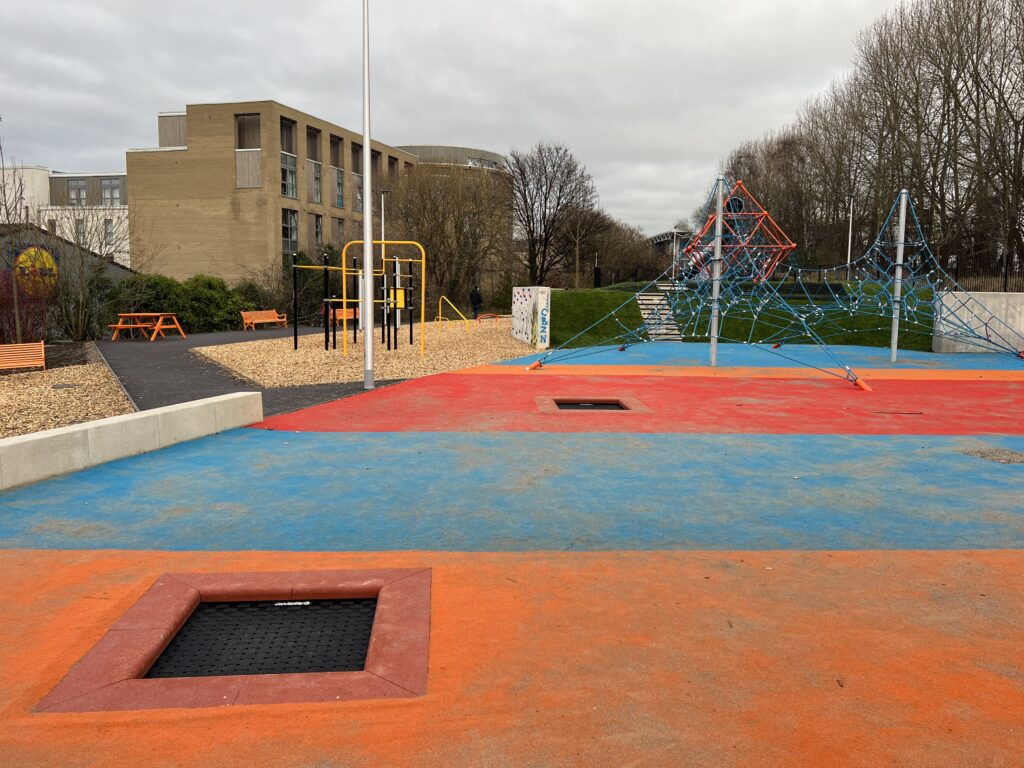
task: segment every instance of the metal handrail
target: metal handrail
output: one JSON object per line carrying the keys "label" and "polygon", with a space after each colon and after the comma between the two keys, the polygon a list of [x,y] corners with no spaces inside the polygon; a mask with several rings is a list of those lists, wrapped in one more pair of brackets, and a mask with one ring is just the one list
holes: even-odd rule
{"label": "metal handrail", "polygon": [[466,330],[468,331],[470,327],[469,321],[467,317],[445,296],[443,295],[439,297],[438,306],[438,314],[434,321],[440,323],[440,322],[449,320],[449,318],[444,318],[443,313],[443,303],[447,303],[462,319],[464,321]]}

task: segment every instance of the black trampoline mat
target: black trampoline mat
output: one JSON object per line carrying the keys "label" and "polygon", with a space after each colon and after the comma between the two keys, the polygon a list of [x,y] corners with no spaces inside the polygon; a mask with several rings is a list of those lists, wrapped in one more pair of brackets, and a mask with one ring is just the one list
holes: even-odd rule
{"label": "black trampoline mat", "polygon": [[200,603],[147,673],[145,678],[160,678],[358,671],[364,668],[377,602],[376,598],[355,599],[230,602],[212,602]]}

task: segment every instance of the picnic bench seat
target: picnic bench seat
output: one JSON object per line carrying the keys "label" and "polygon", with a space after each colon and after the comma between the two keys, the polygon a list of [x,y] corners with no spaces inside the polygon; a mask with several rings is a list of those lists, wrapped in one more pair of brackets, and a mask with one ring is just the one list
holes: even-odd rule
{"label": "picnic bench seat", "polygon": [[19,344],[8,344],[0,345],[0,369],[40,368],[46,373],[44,341]]}
{"label": "picnic bench seat", "polygon": [[275,324],[283,327],[287,327],[288,320],[286,315],[280,314],[275,310],[241,311],[243,326],[243,331],[250,329],[256,331],[256,324]]}

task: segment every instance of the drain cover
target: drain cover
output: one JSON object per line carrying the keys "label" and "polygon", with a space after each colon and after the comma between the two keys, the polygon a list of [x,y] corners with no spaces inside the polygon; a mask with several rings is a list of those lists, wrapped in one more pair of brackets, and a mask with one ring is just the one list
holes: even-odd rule
{"label": "drain cover", "polygon": [[590,402],[556,400],[556,405],[559,410],[626,410],[625,406],[619,401],[588,401]]}
{"label": "drain cover", "polygon": [[200,603],[147,673],[146,678],[158,678],[358,671],[364,668],[377,601],[372,598],[273,602],[218,602]]}

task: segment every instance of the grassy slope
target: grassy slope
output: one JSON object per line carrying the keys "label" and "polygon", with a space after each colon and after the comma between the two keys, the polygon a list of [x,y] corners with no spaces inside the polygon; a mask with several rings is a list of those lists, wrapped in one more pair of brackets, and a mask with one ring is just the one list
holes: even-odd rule
{"label": "grassy slope", "polygon": [[[631,292],[605,289],[552,291],[552,347],[559,346],[591,324],[610,313],[633,297]],[[837,318],[832,326],[819,323],[812,325],[828,344],[839,345],[846,344],[879,347],[888,347],[890,335],[888,318],[871,315],[846,316]],[[761,340],[772,333],[772,329],[765,326],[757,327],[751,335],[752,320],[734,311],[727,313],[722,330],[722,340]],[[615,337],[623,333],[622,328],[613,318],[604,322],[571,343],[571,347],[583,347],[601,343],[610,344],[617,343]],[[913,326],[905,323],[901,330],[899,347],[903,349],[931,351],[931,332],[917,332]],[[641,325],[642,321],[637,305],[631,302],[616,314],[626,327],[632,329]],[[687,327],[706,330],[709,326],[709,317],[701,317],[696,323],[690,322]],[[799,308],[801,303],[793,301],[794,308]],[[809,340],[802,343],[814,343]]]}
{"label": "grassy slope", "polygon": [[[599,289],[592,290],[575,290],[551,291],[552,338],[551,347],[558,347],[578,333],[615,310],[621,305],[633,298],[634,294],[629,292]],[[608,344],[615,343],[611,338],[623,333],[622,328],[613,318],[600,324],[573,342],[572,347],[583,347],[603,343]],[[636,302],[631,302],[617,314],[626,328],[637,328],[643,323]]]}

